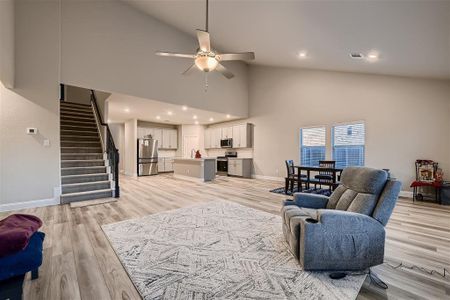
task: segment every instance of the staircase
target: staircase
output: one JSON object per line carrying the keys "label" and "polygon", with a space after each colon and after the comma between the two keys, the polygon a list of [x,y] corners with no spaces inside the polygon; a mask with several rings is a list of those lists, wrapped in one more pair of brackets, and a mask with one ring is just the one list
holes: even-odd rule
{"label": "staircase", "polygon": [[113,197],[113,185],[112,178],[108,162],[102,148],[101,141],[93,111],[90,105],[81,104],[70,102],[61,102],[60,116],[61,126],[61,168],[62,188],[61,203],[70,203],[70,202]]}

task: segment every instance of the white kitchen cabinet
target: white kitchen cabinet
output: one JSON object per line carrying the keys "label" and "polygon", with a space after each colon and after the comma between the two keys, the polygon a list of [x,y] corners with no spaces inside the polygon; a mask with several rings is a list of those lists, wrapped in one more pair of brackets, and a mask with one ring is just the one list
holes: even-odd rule
{"label": "white kitchen cabinet", "polygon": [[232,131],[233,147],[236,148],[241,148],[240,135],[240,129],[242,125],[235,125],[232,127]]}
{"label": "white kitchen cabinet", "polygon": [[209,149],[213,148],[211,146],[211,129],[207,128],[206,128],[204,132],[204,147],[205,149]]}
{"label": "white kitchen cabinet", "polygon": [[169,149],[177,149],[178,147],[178,131],[174,129],[170,129],[169,132],[169,136],[170,140],[169,145]]}
{"label": "white kitchen cabinet", "polygon": [[144,135],[145,137],[152,136],[153,138],[154,132],[154,128],[145,128]]}
{"label": "white kitchen cabinet", "polygon": [[158,160],[158,166],[157,164],[158,173],[160,173],[165,172],[165,168],[164,159],[163,157],[159,157]]}
{"label": "white kitchen cabinet", "polygon": [[161,147],[159,148],[165,149],[169,149],[170,139],[170,133],[168,129],[162,129],[162,140]]}
{"label": "white kitchen cabinet", "polygon": [[165,149],[177,149],[178,147],[178,137],[177,130],[173,129],[162,129],[162,139],[161,146],[158,148]]}
{"label": "white kitchen cabinet", "polygon": [[173,172],[173,164],[174,158],[172,157],[159,157],[158,160],[158,173],[169,172]]}
{"label": "white kitchen cabinet", "polygon": [[211,141],[211,147],[214,148],[220,148],[221,135],[222,135],[220,126],[217,128],[212,128]]}
{"label": "white kitchen cabinet", "polygon": [[143,138],[145,134],[144,133],[145,128],[142,128],[138,127],[137,130],[137,138]]}
{"label": "white kitchen cabinet", "polygon": [[252,147],[252,129],[251,124],[240,124],[232,127],[233,148],[248,148]]}
{"label": "white kitchen cabinet", "polygon": [[142,138],[146,137],[150,135],[152,136],[154,140],[158,141],[158,149],[178,149],[178,133],[177,129],[168,128],[164,128],[138,127],[137,130],[137,134],[138,138]]}
{"label": "white kitchen cabinet", "polygon": [[237,176],[247,178],[251,178],[252,168],[252,159],[250,158],[228,158],[228,175],[235,176]]}
{"label": "white kitchen cabinet", "polygon": [[173,170],[173,163],[174,159],[172,158],[165,158],[164,161],[164,166],[165,172],[173,172],[174,168]]}
{"label": "white kitchen cabinet", "polygon": [[222,127],[221,130],[221,139],[225,139],[232,138],[232,131],[233,127]]}
{"label": "white kitchen cabinet", "polygon": [[153,131],[153,139],[158,141],[158,148],[162,148],[162,129],[160,128],[154,128]]}

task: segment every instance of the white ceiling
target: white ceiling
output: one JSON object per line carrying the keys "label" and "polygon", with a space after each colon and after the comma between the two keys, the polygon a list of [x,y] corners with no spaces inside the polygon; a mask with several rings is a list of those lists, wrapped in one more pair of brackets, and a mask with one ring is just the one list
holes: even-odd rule
{"label": "white ceiling", "polygon": [[[131,119],[135,119],[152,122],[168,124],[174,124],[178,125],[183,124],[195,124],[196,119],[202,125],[232,120],[236,119],[239,117],[187,107],[187,109],[183,111],[183,106],[171,104],[164,102],[141,98],[114,93],[109,96],[107,100],[108,104],[108,123],[122,123]],[[194,115],[198,117],[194,120]],[[170,111],[172,115],[168,115]],[[210,118],[214,118],[211,122]]]}
{"label": "white ceiling", "polygon": [[[360,0],[346,1],[333,0],[325,1],[312,1],[278,0],[252,1],[238,0],[233,1],[210,0],[210,29],[213,45],[218,49],[229,51],[255,51],[256,59],[253,63],[263,65],[357,72],[436,78],[450,78],[450,0],[395,1]],[[123,0],[138,9],[193,36],[197,28],[204,29],[205,9],[205,1],[191,0]],[[366,54],[370,51],[377,51],[380,55],[379,60],[375,62],[351,60],[349,56],[349,52],[360,52]],[[306,59],[300,59],[297,54],[301,51],[306,51],[308,55]],[[176,51],[179,49],[160,49],[170,51]]]}

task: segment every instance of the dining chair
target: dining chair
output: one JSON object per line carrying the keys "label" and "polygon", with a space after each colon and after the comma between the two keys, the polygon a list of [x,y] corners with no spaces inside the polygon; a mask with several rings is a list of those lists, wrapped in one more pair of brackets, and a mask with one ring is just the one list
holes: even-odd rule
{"label": "dining chair", "polygon": [[[285,179],[285,195],[289,189],[292,194],[293,192],[295,183],[297,182],[298,190],[299,191],[303,190],[302,189],[301,184],[298,179],[298,175],[295,173],[294,162],[293,160],[286,160],[285,162],[287,171],[287,175]],[[302,174],[301,177],[306,179],[306,175]]]}
{"label": "dining chair", "polygon": [[[329,183],[333,181],[333,172],[329,171],[319,171],[319,174],[314,176],[319,182],[320,188],[322,188],[322,187],[321,183],[324,182]],[[336,164],[336,162],[332,160],[323,160],[319,161],[319,167],[326,168],[334,169]],[[332,185],[329,185],[330,192],[332,189]],[[317,188],[317,184],[315,184],[315,188]]]}

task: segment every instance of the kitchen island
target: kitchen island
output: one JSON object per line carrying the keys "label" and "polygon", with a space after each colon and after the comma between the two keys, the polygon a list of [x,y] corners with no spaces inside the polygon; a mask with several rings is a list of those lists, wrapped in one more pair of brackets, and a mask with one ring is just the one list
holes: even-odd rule
{"label": "kitchen island", "polygon": [[216,158],[198,158],[200,159],[192,158],[175,158],[173,162],[174,176],[177,177],[192,180],[205,182],[214,180],[216,172]]}

